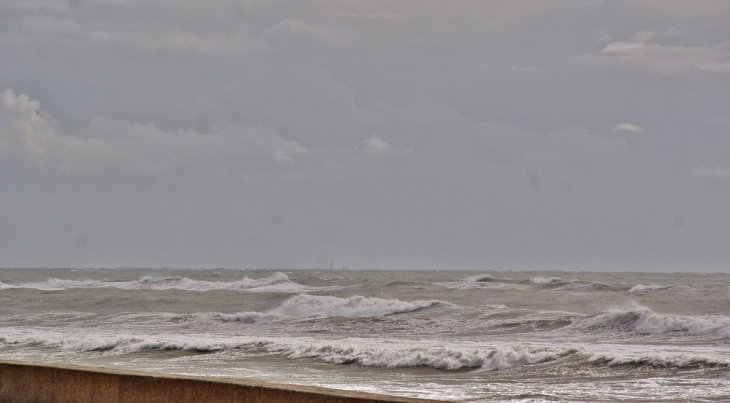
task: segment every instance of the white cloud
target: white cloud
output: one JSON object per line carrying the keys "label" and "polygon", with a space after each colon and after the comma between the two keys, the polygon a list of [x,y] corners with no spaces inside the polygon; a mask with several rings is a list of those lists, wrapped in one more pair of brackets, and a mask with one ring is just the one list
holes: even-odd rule
{"label": "white cloud", "polygon": [[391,146],[380,138],[374,135],[365,140],[363,142],[372,154],[380,155],[385,154],[390,150]]}
{"label": "white cloud", "polygon": [[730,42],[722,42],[712,46],[707,45],[697,46],[680,46],[664,45],[651,41],[656,38],[676,36],[681,33],[675,29],[669,29],[660,35],[652,31],[643,31],[636,33],[630,41],[615,41],[608,44],[597,54],[581,56],[580,60],[594,65],[611,68],[635,71],[649,72],[667,75],[676,75],[696,71],[730,74]]}
{"label": "white cloud", "polygon": [[28,95],[22,94],[16,95],[14,91],[7,89],[0,96],[0,155],[7,157],[19,156],[27,160],[38,162],[44,161],[49,153],[53,153],[55,148],[59,147],[58,136],[51,124],[39,114],[40,105],[36,100],[30,100]]}
{"label": "white cloud", "polygon": [[637,133],[641,133],[644,131],[642,127],[629,123],[622,123],[615,126],[610,130],[615,131],[627,131]]}
{"label": "white cloud", "polygon": [[[24,94],[17,95],[11,90],[5,90],[0,98],[0,155],[7,157],[16,157],[42,165],[57,164],[62,170],[73,171],[96,170],[110,166],[125,170],[144,172],[155,172],[166,171],[188,165],[218,166],[229,156],[256,157],[261,156],[276,163],[293,164],[297,157],[306,153],[306,149],[294,141],[285,140],[273,129],[261,126],[246,126],[224,121],[216,122],[209,133],[200,133],[190,129],[163,129],[151,124],[134,123],[121,119],[95,118],[84,127],[80,135],[59,134],[39,112],[41,105]],[[260,164],[253,169],[272,169]]]}

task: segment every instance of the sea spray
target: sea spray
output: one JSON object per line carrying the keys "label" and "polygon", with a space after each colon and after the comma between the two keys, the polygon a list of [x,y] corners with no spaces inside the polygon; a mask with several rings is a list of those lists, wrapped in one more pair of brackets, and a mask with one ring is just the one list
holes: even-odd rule
{"label": "sea spray", "polygon": [[665,290],[671,288],[671,286],[662,285],[654,284],[638,284],[629,289],[630,293],[649,291],[661,290]]}
{"label": "sea spray", "polygon": [[244,312],[233,314],[221,314],[220,319],[227,321],[239,321],[249,323],[269,321],[290,317],[319,317],[326,316],[349,317],[374,317],[391,315],[406,312],[410,312],[433,306],[440,303],[440,301],[413,301],[409,302],[397,300],[391,300],[372,297],[366,297],[357,295],[347,298],[342,298],[331,296],[321,296],[301,294],[284,301],[280,306],[265,313],[253,312]]}
{"label": "sea spray", "polygon": [[725,338],[730,337],[730,317],[724,316],[688,316],[669,314],[661,314],[639,304],[634,303],[626,307],[610,309],[603,313],[598,315],[591,320],[592,324],[597,326],[625,331],[630,331],[645,335],[658,335],[667,333],[682,332],[695,336],[708,335],[713,335],[719,338]]}
{"label": "sea spray", "polygon": [[[246,277],[240,280],[226,282],[216,281],[196,280],[185,277],[161,277],[145,276],[133,281],[70,280],[66,279],[51,278],[43,282],[24,283],[14,286],[4,285],[9,288],[20,288],[35,289],[47,291],[58,291],[70,289],[84,289],[113,288],[125,290],[174,290],[197,291],[225,290],[240,291],[258,291],[287,292],[291,293],[317,289],[292,282],[285,274],[278,272],[270,276],[257,279],[253,279]],[[1,290],[4,286],[0,285]]]}

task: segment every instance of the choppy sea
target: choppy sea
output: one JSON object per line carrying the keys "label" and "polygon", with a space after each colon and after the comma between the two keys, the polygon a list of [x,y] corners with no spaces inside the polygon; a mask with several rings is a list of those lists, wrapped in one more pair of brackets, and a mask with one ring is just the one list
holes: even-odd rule
{"label": "choppy sea", "polygon": [[0,359],[58,362],[180,374],[264,379],[298,384],[464,402],[646,402],[730,402],[730,274],[665,274],[562,272],[365,271],[331,270],[266,271],[262,270],[76,269],[0,269]]}

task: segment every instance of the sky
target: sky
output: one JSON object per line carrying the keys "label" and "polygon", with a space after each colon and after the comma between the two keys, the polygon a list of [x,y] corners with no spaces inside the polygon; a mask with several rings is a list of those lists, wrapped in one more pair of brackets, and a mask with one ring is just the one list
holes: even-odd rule
{"label": "sky", "polygon": [[0,267],[147,267],[285,269],[343,266],[358,269],[589,270],[618,271],[730,271],[730,2],[669,0],[566,1],[478,0],[267,1],[115,0],[0,0]]}

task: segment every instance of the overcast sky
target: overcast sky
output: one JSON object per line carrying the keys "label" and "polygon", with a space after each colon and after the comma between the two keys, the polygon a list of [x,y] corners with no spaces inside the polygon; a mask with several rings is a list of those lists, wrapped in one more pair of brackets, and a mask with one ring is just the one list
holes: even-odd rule
{"label": "overcast sky", "polygon": [[730,3],[726,1],[530,1],[388,0],[378,1],[0,0],[0,267],[211,267],[291,269],[348,265],[360,269],[510,269],[730,271]]}

